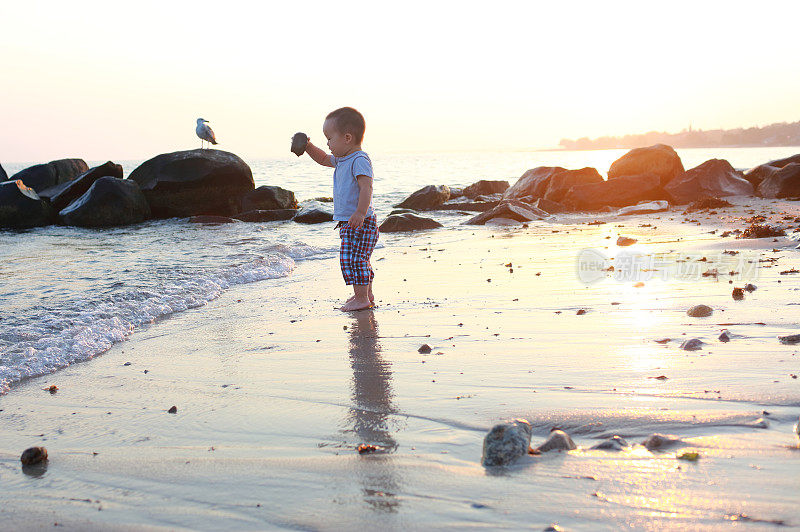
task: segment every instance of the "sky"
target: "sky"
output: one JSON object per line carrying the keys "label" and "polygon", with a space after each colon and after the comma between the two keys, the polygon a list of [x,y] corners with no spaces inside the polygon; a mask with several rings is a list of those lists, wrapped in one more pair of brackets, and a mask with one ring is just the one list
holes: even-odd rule
{"label": "sky", "polygon": [[322,125],[326,113],[345,105],[360,109],[367,121],[364,149],[377,152],[553,149],[561,139],[660,131],[746,127],[800,120],[800,43],[795,35],[800,1],[778,1],[560,2],[454,2],[306,1],[219,2],[170,0],[41,2],[0,2],[0,162],[40,162],[69,156],[93,160],[131,160],[201,146],[194,132],[197,117],[208,119],[222,148],[248,158],[288,155],[291,135],[302,130],[323,145]]}

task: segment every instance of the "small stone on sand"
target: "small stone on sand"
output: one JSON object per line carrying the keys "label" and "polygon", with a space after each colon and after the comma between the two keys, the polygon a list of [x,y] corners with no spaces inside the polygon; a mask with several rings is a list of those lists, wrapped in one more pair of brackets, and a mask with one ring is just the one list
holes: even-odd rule
{"label": "small stone on sand", "polygon": [[21,455],[20,460],[23,465],[33,465],[48,460],[48,454],[46,448],[42,447],[32,447],[25,450]]}
{"label": "small stone on sand", "polygon": [[562,430],[556,429],[551,432],[549,437],[543,444],[536,448],[536,451],[541,452],[546,452],[552,450],[573,450],[577,448],[570,436]]}
{"label": "small stone on sand", "polygon": [[177,408],[176,406],[172,406],[167,412],[170,414],[174,414],[177,413]]}
{"label": "small stone on sand", "polygon": [[800,334],[796,334],[794,335],[782,336],[778,338],[781,343],[787,345],[794,345],[800,343]]}
{"label": "small stone on sand", "polygon": [[680,348],[689,351],[693,351],[700,350],[704,344],[702,341],[696,338],[692,338],[685,341],[681,344]]}
{"label": "small stone on sand", "polygon": [[650,436],[642,442],[642,445],[649,450],[664,448],[680,443],[680,440],[676,437],[657,433]]}
{"label": "small stone on sand", "polygon": [[694,306],[687,310],[687,315],[694,317],[707,317],[713,315],[713,309],[706,305],[701,304]]}
{"label": "small stone on sand", "polygon": [[734,288],[732,292],[732,298],[737,301],[740,301],[744,299],[744,292],[742,288]]}
{"label": "small stone on sand", "polygon": [[621,450],[628,445],[627,441],[623,438],[617,435],[615,435],[610,438],[591,447],[590,449],[595,450],[612,450],[617,451]]}
{"label": "small stone on sand", "polygon": [[752,292],[756,290],[758,288],[753,284],[749,283],[745,285],[744,290],[748,292]]}
{"label": "small stone on sand", "polygon": [[726,330],[725,330],[718,336],[719,341],[723,342],[725,343],[730,341],[730,333]]}
{"label": "small stone on sand", "polygon": [[427,354],[431,353],[432,349],[428,344],[423,344],[418,348],[418,352],[422,354]]}
{"label": "small stone on sand", "polygon": [[635,244],[638,240],[633,238],[623,236],[619,236],[616,242],[616,245],[621,247],[628,246]]}
{"label": "small stone on sand", "polygon": [[511,422],[495,425],[484,438],[482,464],[487,467],[507,465],[528,453],[532,431],[530,423],[523,419],[517,419]]}

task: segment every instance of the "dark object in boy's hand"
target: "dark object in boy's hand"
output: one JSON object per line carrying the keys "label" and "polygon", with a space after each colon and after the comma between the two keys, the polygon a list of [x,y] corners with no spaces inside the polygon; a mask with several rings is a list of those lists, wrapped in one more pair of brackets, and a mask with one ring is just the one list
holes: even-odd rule
{"label": "dark object in boy's hand", "polygon": [[299,157],[305,152],[309,139],[305,133],[299,132],[292,137],[291,151]]}

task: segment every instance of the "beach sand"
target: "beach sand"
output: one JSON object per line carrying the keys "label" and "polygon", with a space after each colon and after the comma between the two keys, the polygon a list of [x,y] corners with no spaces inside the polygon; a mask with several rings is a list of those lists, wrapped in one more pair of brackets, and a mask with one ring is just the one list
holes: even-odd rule
{"label": "beach sand", "polygon": [[[620,217],[606,214],[567,217],[558,222],[382,236],[383,246],[374,253],[376,309],[346,314],[336,309],[348,296],[335,259],[300,262],[291,277],[235,286],[207,305],[155,323],[95,359],[16,385],[0,401],[0,520],[6,529],[131,530],[154,529],[245,530],[506,529],[560,527],[568,530],[641,529],[762,529],[779,525],[800,526],[800,452],[794,429],[800,406],[800,346],[782,345],[777,336],[800,333],[800,274],[784,273],[800,266],[797,240],[720,238],[723,229],[745,228],[751,214],[800,217],[800,203],[738,198],[735,207],[684,216],[677,207],[666,213]],[[481,467],[482,438],[494,424],[513,418],[526,418],[533,425],[533,446],[542,443],[554,426],[567,431],[578,446],[577,450],[522,457],[510,468]],[[588,284],[579,278],[579,255],[613,259],[615,270]],[[45,445],[51,457],[44,468],[20,468],[19,453],[32,445]],[[652,433],[674,434],[681,442],[667,449],[650,451],[638,444]],[[626,272],[622,259],[636,256],[643,260],[659,259],[659,271]],[[588,449],[615,433],[633,445],[619,452]],[[750,281],[758,287],[742,301],[733,301],[730,291]],[[700,303],[714,307],[712,316],[692,319],[685,310]],[[699,338],[707,345],[692,353],[678,347],[687,338]],[[617,248],[618,235],[639,239],[632,247]],[[676,459],[687,450],[700,452],[697,462]],[[359,444],[375,445],[375,453],[358,454]],[[716,339],[724,328],[731,332],[730,343]],[[430,355],[417,352],[422,343],[433,347]],[[716,267],[718,277],[701,275]]]}

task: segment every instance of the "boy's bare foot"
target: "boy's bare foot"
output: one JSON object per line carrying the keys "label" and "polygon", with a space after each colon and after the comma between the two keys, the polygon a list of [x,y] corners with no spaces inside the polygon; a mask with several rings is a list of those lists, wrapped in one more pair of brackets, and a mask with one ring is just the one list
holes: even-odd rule
{"label": "boy's bare foot", "polygon": [[340,310],[345,311],[353,311],[365,309],[370,308],[373,304],[367,299],[358,299],[354,296],[349,300],[342,306]]}

